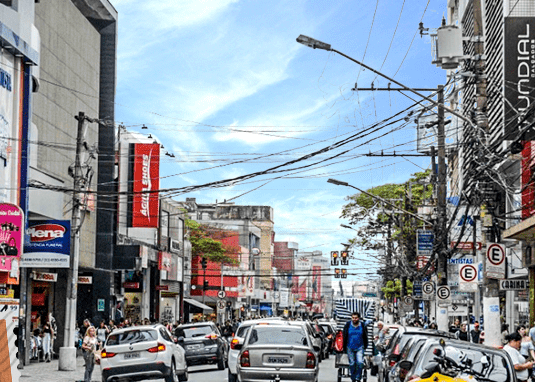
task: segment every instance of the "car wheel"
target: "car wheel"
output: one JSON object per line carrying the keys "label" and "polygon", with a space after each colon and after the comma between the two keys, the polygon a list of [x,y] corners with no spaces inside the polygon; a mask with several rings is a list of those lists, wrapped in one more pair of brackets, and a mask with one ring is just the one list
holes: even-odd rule
{"label": "car wheel", "polygon": [[165,381],[168,382],[178,382],[178,380],[176,372],[176,368],[174,360],[171,363],[171,371],[169,375],[165,377]]}
{"label": "car wheel", "polygon": [[236,374],[232,374],[229,369],[228,374],[228,382],[237,382],[237,376]]}
{"label": "car wheel", "polygon": [[217,366],[219,370],[224,370],[225,368],[225,362],[224,355],[222,354],[220,359],[218,359]]}
{"label": "car wheel", "polygon": [[186,368],[185,372],[183,374],[179,375],[179,381],[188,381],[189,377],[188,373],[188,369]]}

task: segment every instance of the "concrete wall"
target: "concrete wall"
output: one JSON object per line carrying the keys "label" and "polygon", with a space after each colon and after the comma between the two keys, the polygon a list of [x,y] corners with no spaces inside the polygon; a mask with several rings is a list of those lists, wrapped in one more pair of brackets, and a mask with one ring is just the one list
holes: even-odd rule
{"label": "concrete wall", "polygon": [[[35,4],[35,24],[41,34],[40,89],[34,98],[33,121],[36,127],[36,135],[31,138],[44,143],[32,148],[37,151],[36,167],[32,168],[31,177],[72,188],[73,180],[68,174],[68,167],[73,164],[78,122],[73,117],[82,111],[91,118],[98,118],[99,100],[100,54],[100,34],[79,10],[70,0],[51,0]],[[61,198],[48,199],[31,197],[31,212],[49,217],[70,219],[72,209],[72,197],[64,193]],[[96,211],[87,213],[81,232],[80,266],[94,266],[95,258]],[[89,145],[96,144],[98,139],[98,124],[88,124],[86,139]],[[67,149],[48,147],[45,143],[62,145]],[[90,163],[96,174],[98,170],[98,163],[94,160]],[[96,189],[96,175],[91,182],[91,189]],[[57,212],[54,217],[49,215],[51,209]],[[51,207],[51,202],[57,204]]]}

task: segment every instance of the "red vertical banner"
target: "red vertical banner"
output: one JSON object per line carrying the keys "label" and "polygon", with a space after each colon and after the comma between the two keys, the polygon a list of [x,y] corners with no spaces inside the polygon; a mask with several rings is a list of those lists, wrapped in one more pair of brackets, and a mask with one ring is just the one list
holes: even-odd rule
{"label": "red vertical banner", "polygon": [[160,151],[160,144],[135,144],[134,151],[133,186],[132,219],[132,227],[140,227],[157,228],[159,220],[159,194],[157,191],[159,188],[159,173]]}
{"label": "red vertical banner", "polygon": [[312,283],[312,299],[316,301],[320,301],[321,299],[321,266],[313,266],[313,270],[312,275],[313,278]]}
{"label": "red vertical banner", "polygon": [[534,148],[531,141],[523,142],[524,146],[522,153],[521,169],[522,189],[522,219],[525,219],[533,215],[534,211],[535,195],[535,185],[532,179],[532,176],[535,169],[535,158]]}
{"label": "red vertical banner", "polygon": [[299,300],[302,301],[306,300],[307,298],[307,280],[305,277],[299,286]]}
{"label": "red vertical banner", "polygon": [[299,276],[294,275],[292,278],[293,279],[292,284],[291,293],[294,294],[298,294],[299,288]]}

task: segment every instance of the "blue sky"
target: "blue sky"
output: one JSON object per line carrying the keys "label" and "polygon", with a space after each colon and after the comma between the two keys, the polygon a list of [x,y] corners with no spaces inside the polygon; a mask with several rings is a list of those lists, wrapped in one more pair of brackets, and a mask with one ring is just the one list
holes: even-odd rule
{"label": "blue sky", "polygon": [[[303,34],[331,44],[333,48],[359,60],[404,84],[414,87],[433,87],[446,81],[445,72],[432,64],[430,37],[414,36],[421,19],[426,27],[438,28],[446,8],[445,0],[314,1],[162,0],[111,0],[119,13],[118,77],[116,119],[129,129],[156,137],[174,157],[162,156],[161,188],[195,186],[265,170],[330,146],[408,107],[414,101],[396,92],[353,92],[356,81],[362,87],[387,87],[387,81],[332,52],[311,49],[297,43],[296,37]],[[322,250],[325,254],[337,249],[351,237],[351,231],[341,227],[340,212],[346,197],[356,190],[326,183],[328,178],[335,178],[365,189],[383,184],[405,182],[412,173],[429,168],[429,158],[366,157],[361,154],[380,151],[416,152],[416,131],[413,123],[396,131],[401,122],[307,160],[280,169],[321,162],[303,171],[268,174],[222,188],[210,188],[176,196],[177,201],[193,196],[201,203],[212,203],[244,194],[232,201],[241,205],[269,205],[274,207],[276,241],[296,241],[303,251]],[[373,262],[355,263],[350,270],[360,281],[373,267]],[[350,149],[347,153],[333,160],[326,158]]]}

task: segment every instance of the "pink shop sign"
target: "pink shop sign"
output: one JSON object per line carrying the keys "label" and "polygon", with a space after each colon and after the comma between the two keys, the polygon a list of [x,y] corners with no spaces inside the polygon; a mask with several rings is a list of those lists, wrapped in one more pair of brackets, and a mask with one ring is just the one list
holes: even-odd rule
{"label": "pink shop sign", "polygon": [[0,203],[0,260],[5,259],[19,259],[22,253],[23,244],[24,222],[24,214],[20,207],[16,205],[7,203]]}

